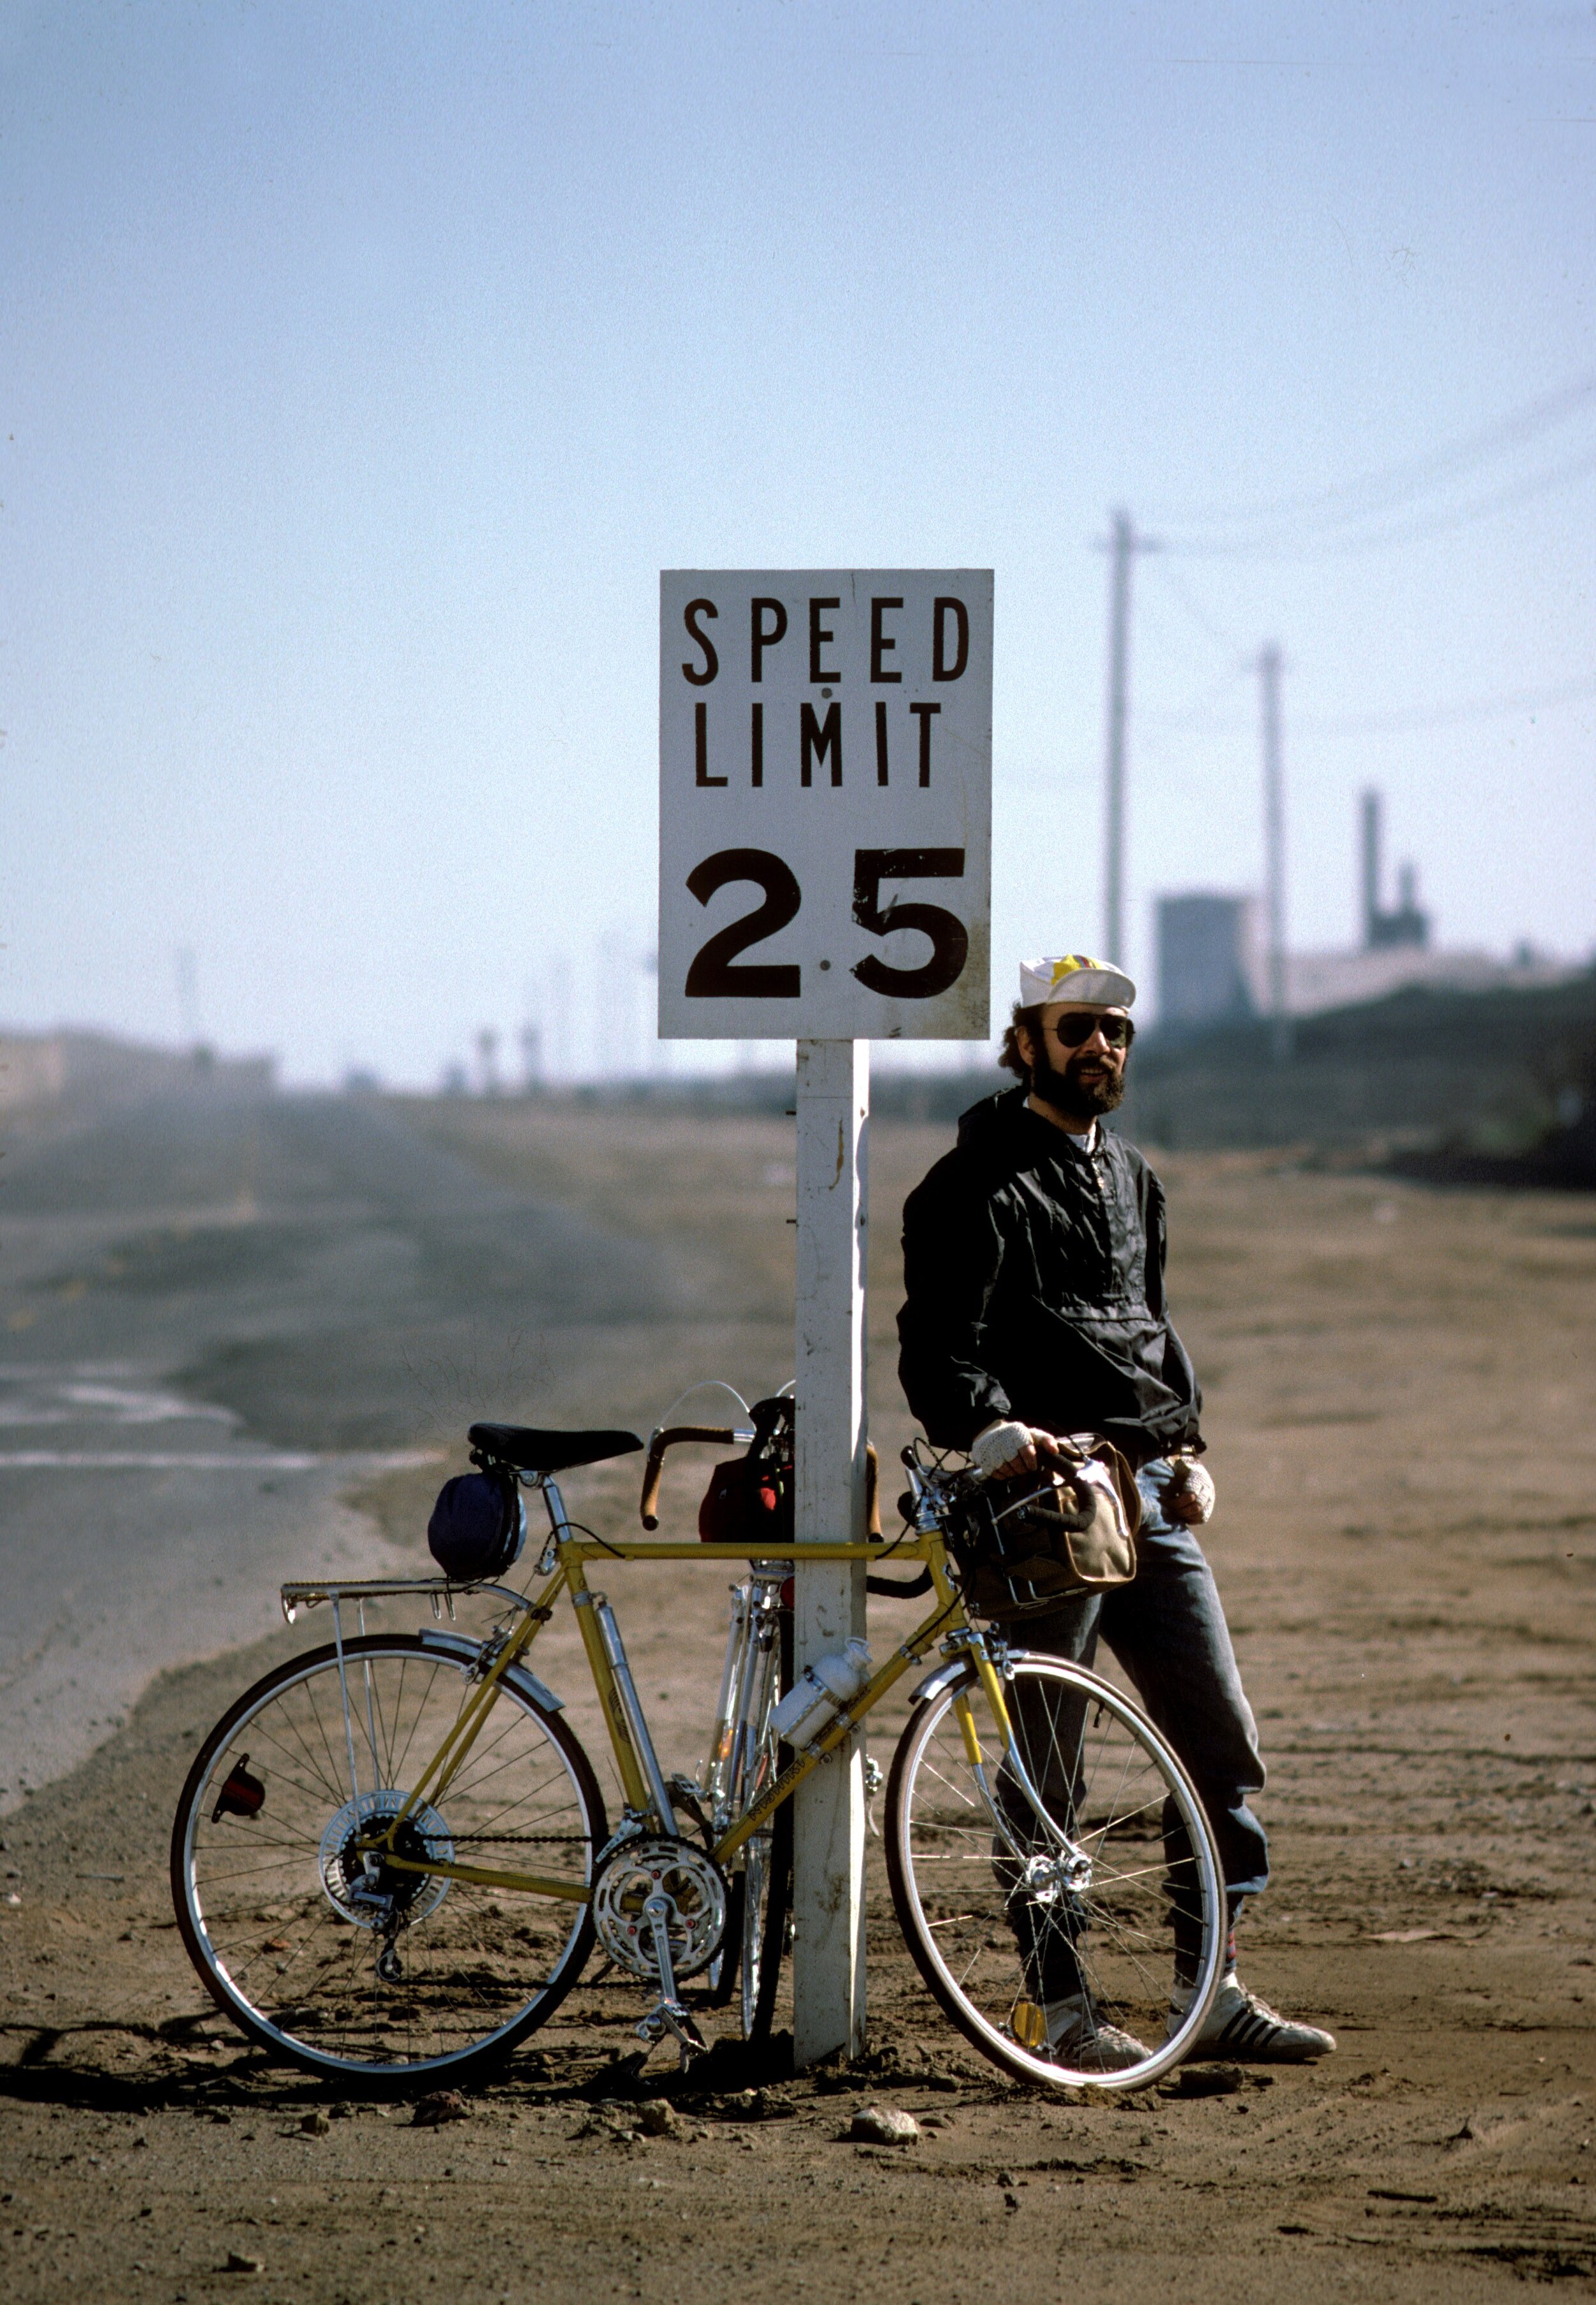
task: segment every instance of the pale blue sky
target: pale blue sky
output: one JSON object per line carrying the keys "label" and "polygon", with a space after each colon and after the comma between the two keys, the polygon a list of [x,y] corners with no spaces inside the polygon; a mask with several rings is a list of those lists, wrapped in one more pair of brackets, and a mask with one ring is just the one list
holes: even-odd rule
{"label": "pale blue sky", "polygon": [[[1285,648],[1294,941],[1326,946],[1352,936],[1354,795],[1373,779],[1447,942],[1589,950],[1596,935],[1592,557],[1596,395],[1342,527],[1239,516],[1425,459],[1596,372],[1596,16],[1589,7],[834,5],[49,5],[11,0],[0,18],[0,539],[5,588],[0,637],[0,1022],[84,1022],[169,1039],[180,1026],[174,954],[194,950],[202,1025],[225,1046],[276,1049],[291,1077],[334,1079],[352,1061],[417,1082],[566,982],[568,1054],[586,1051],[601,973],[617,982],[611,1052],[642,1059],[634,958],[652,942],[657,572],[666,566],[989,566],[996,569],[995,946],[999,956],[1091,944],[1098,935],[1104,565],[1091,545],[1116,502],[1168,540],[1363,543],[1506,498],[1492,515],[1321,557],[1150,556],[1136,572],[1128,963],[1146,968],[1156,891],[1256,883],[1260,833],[1250,654],[1269,637]],[[1584,686],[1571,702],[1359,736],[1325,724]]]}

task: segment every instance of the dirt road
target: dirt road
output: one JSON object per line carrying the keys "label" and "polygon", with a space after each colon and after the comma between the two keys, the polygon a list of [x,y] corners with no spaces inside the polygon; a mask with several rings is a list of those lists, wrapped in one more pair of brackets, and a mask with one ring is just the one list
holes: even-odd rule
{"label": "dirt road", "polygon": [[[1232,2094],[1061,2105],[1010,2088],[941,2026],[898,1945],[872,1849],[871,2064],[789,2083],[719,2064],[676,2098],[676,2134],[645,2135],[628,2056],[637,1996],[605,1982],[584,1989],[464,2121],[433,2129],[271,2071],[208,2012],[169,1926],[162,1859],[173,1796],[199,1734],[250,1671],[318,1632],[269,1630],[253,1653],[163,1677],[118,1737],[5,1822],[0,1944],[6,2050],[0,2235],[20,2301],[89,2293],[197,2301],[247,2282],[260,2297],[315,2300],[872,2297],[900,2305],[982,2297],[1497,2299],[1539,2282],[1592,2283],[1596,1772],[1590,1664],[1596,1582],[1596,1203],[1571,1196],[1443,1195],[1249,1158],[1169,1160],[1175,1311],[1203,1375],[1220,1508],[1211,1547],[1266,1743],[1276,1885],[1244,1922],[1244,1974],[1280,2004],[1330,2023],[1341,2046],[1321,2067],[1243,2079]],[[510,1199],[557,1204],[606,1241],[653,1244],[665,1296],[650,1315],[570,1328],[521,1391],[501,1359],[491,1374],[501,1413],[608,1416],[644,1424],[690,1376],[726,1373],[753,1391],[785,1375],[792,1142],[780,1122],[617,1124],[601,1115],[464,1106],[419,1108],[407,1119]],[[610,1581],[671,1765],[692,1764],[711,1697],[723,1579],[618,1572]],[[888,1357],[896,1204],[947,1132],[879,1128],[873,1149],[872,1421],[886,1455],[905,1432]],[[249,1414],[250,1433],[287,1448],[331,1411],[280,1341]],[[391,1472],[361,1491],[394,1543],[414,1547],[437,1469]],[[916,2112],[922,2140],[896,2151],[837,2141],[853,2107],[874,2101]],[[580,1490],[601,1528],[631,1510],[618,1469]],[[538,1669],[574,1696],[575,1646],[554,1627]],[[454,1408],[415,1416],[392,1445],[447,1440]],[[236,1356],[205,1397],[246,1414]],[[359,1370],[380,1365],[379,1346],[350,1344]]]}

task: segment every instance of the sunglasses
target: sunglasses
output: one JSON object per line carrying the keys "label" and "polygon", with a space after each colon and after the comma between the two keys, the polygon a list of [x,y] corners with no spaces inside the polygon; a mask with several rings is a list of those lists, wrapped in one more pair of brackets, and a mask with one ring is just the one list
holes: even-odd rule
{"label": "sunglasses", "polygon": [[1074,1012],[1057,1018],[1049,1029],[1063,1047],[1073,1050],[1082,1048],[1097,1032],[1100,1032],[1107,1046],[1112,1050],[1128,1050],[1134,1037],[1134,1025],[1128,1016]]}

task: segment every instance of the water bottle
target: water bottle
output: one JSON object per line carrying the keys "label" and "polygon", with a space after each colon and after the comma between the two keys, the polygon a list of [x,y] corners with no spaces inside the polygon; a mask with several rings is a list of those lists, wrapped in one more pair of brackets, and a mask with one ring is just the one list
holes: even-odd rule
{"label": "water bottle", "polygon": [[871,1654],[867,1642],[855,1637],[838,1651],[828,1653],[807,1666],[769,1715],[779,1740],[800,1748],[812,1742],[825,1731],[836,1713],[858,1697],[868,1684],[872,1673]]}

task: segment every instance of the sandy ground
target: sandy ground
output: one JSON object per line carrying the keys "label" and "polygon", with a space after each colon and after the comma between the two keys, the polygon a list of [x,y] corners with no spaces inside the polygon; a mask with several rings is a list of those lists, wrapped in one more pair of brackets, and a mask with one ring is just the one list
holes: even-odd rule
{"label": "sandy ground", "polygon": [[[199,1736],[248,1676],[323,1629],[262,1629],[254,1650],[163,1675],[118,1735],[5,1820],[0,1934],[0,2242],[19,2301],[87,2293],[197,2301],[241,2284],[278,2300],[870,2295],[901,2305],[977,2297],[1486,2299],[1532,2282],[1592,2286],[1596,1779],[1589,1665],[1596,1578],[1596,1203],[1578,1197],[1442,1194],[1255,1158],[1169,1159],[1175,1310],[1203,1374],[1220,1508],[1210,1542],[1266,1746],[1277,1884],[1244,1923],[1244,1975],[1279,2004],[1329,2023],[1341,2046],[1318,2068],[1243,2076],[1230,2093],[1061,2105],[1008,2085],[943,2026],[901,1950],[872,1843],[871,2055],[863,2070],[789,2080],[723,2058],[680,2088],[661,2054],[635,2078],[632,1989],[588,1986],[460,2122],[432,2129],[266,2066],[212,2013],[186,1966],[165,1898],[164,1849],[174,1796]],[[663,1264],[651,1312],[552,1324],[529,1344],[508,1306],[479,1321],[462,1387],[484,1411],[649,1423],[692,1376],[726,1374],[751,1392],[786,1374],[792,1138],[779,1121],[693,1125],[462,1105],[408,1116],[517,1208],[529,1194]],[[717,1671],[724,1577],[617,1569],[609,1580],[670,1766],[696,1759]],[[273,1446],[302,1444],[328,1348],[305,1334],[210,1359],[208,1393]],[[896,1204],[947,1132],[881,1127],[873,1148],[872,1420],[886,1455],[906,1433],[889,1359]],[[368,1482],[358,1501],[397,1544],[416,1550],[436,1468]],[[895,2151],[838,2141],[853,2108],[871,2102],[914,2111],[922,2140]],[[537,1659],[598,1749],[568,1629],[556,1625]],[[629,1471],[571,1484],[602,1528],[632,1510]],[[458,1436],[451,1403],[382,1440],[443,1443]],[[639,2089],[675,2099],[676,2135],[640,2134]],[[703,1465],[677,1473],[674,1509],[686,1512]],[[356,1371],[379,1408],[375,1344]],[[872,1603],[872,1629],[887,1635],[900,1612]]]}

